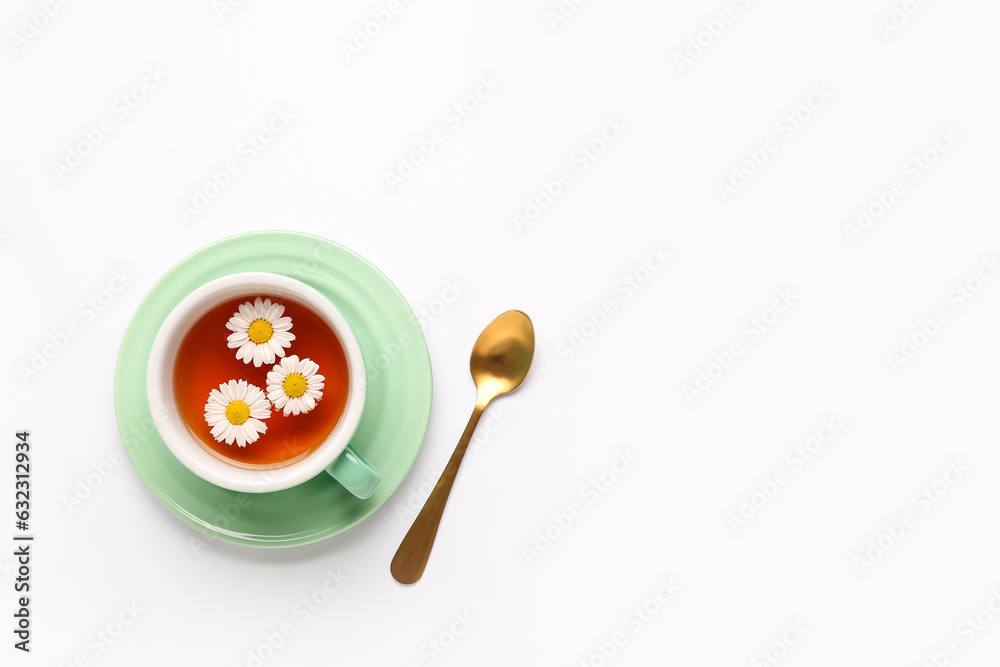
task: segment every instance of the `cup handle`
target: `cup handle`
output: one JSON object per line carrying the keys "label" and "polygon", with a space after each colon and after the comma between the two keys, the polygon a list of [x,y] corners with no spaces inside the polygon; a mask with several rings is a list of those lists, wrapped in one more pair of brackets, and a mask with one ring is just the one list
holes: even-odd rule
{"label": "cup handle", "polygon": [[363,499],[370,497],[380,482],[380,476],[371,463],[349,444],[336,460],[326,468],[326,472],[358,498]]}

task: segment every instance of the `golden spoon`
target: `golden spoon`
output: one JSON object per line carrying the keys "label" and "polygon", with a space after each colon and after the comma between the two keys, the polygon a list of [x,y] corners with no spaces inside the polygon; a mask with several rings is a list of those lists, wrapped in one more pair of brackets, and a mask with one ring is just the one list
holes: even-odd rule
{"label": "golden spoon", "polygon": [[438,482],[398,548],[390,567],[392,575],[399,583],[414,584],[422,576],[433,545],[441,518],[455,478],[474,431],[486,407],[493,398],[511,392],[521,385],[531,365],[535,343],[533,325],[527,315],[517,310],[511,310],[500,315],[487,325],[475,343],[470,360],[471,373],[477,386],[478,396],[475,408],[463,434]]}

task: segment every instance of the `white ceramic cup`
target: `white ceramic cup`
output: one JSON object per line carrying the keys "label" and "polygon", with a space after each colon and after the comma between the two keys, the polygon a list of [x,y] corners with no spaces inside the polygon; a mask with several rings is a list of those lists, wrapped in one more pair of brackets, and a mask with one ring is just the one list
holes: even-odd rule
{"label": "white ceramic cup", "polygon": [[[166,418],[156,426],[165,444],[184,466],[203,479],[218,486],[236,491],[255,493],[278,491],[300,484],[326,471],[358,497],[365,498],[371,495],[379,481],[378,473],[349,443],[357,428],[365,401],[366,373],[360,346],[348,323],[332,303],[317,290],[293,278],[265,272],[246,272],[227,275],[208,282],[187,295],[168,316],[154,339],[147,368],[147,396],[150,407],[167,405]],[[330,326],[343,348],[347,360],[349,384],[345,408],[339,421],[325,441],[303,457],[286,463],[267,466],[253,466],[232,462],[211,451],[190,429],[180,417],[173,394],[173,371],[179,346],[189,327],[208,311],[222,302],[244,296],[250,300],[257,295],[265,297],[291,298],[307,306]],[[223,353],[236,354],[233,349]]]}

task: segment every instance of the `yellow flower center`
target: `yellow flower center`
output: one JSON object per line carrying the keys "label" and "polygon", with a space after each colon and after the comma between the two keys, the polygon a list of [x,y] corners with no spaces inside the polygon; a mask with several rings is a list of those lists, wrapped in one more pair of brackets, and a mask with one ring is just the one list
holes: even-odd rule
{"label": "yellow flower center", "polygon": [[250,415],[250,408],[245,402],[236,400],[229,403],[226,408],[225,414],[229,422],[235,425],[242,425],[247,421]]}
{"label": "yellow flower center", "polygon": [[248,326],[248,336],[251,341],[256,344],[260,344],[268,342],[273,334],[273,327],[269,322],[263,319],[256,319]]}
{"label": "yellow flower center", "polygon": [[287,375],[282,384],[282,388],[287,395],[292,398],[297,398],[302,396],[306,392],[308,384],[306,379],[301,373],[292,373]]}

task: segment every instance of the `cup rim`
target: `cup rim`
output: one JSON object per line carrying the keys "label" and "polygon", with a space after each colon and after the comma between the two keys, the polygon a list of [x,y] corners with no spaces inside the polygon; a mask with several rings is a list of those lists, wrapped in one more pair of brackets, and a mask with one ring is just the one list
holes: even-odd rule
{"label": "cup rim", "polygon": [[[146,387],[149,406],[166,406],[166,417],[156,425],[159,433],[168,448],[186,468],[201,478],[220,487],[239,492],[259,493],[283,490],[305,482],[324,471],[347,447],[359,424],[366,393],[366,373],[360,346],[348,322],[332,302],[316,289],[294,278],[274,273],[257,271],[233,273],[208,281],[188,294],[172,309],[155,336],[147,364]],[[178,348],[189,326],[219,303],[237,297],[254,295],[289,298],[299,301],[311,309],[330,326],[344,350],[348,367],[349,387],[344,411],[333,430],[323,442],[302,459],[276,467],[243,467],[227,463],[217,455],[210,452],[180,417],[173,394],[172,372]]]}

